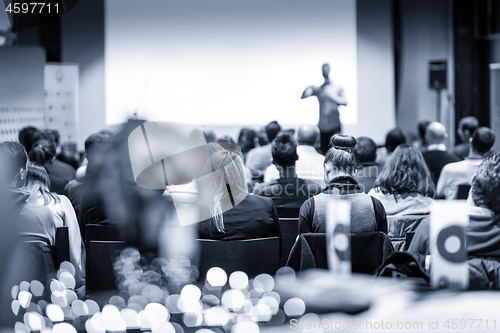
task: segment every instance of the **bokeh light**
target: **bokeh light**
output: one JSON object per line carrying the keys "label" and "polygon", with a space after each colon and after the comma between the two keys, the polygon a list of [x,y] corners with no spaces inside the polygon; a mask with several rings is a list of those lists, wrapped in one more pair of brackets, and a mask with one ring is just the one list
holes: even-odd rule
{"label": "bokeh light", "polygon": [[272,291],[274,288],[274,280],[272,276],[268,274],[259,274],[253,281],[253,286],[256,291],[261,293],[268,292]]}
{"label": "bokeh light", "polygon": [[227,311],[224,307],[216,306],[209,309],[204,313],[204,317],[205,321],[208,326],[225,326],[229,320],[229,316]]}
{"label": "bokeh light", "polygon": [[28,307],[30,303],[32,298],[32,294],[29,292],[25,290],[23,290],[18,293],[18,299],[20,303],[20,304],[23,308],[27,308]]}
{"label": "bokeh light", "polygon": [[76,316],[85,316],[89,314],[89,310],[87,304],[80,300],[75,300],[71,303],[71,307],[73,311]]}
{"label": "bokeh light", "polygon": [[174,327],[171,323],[167,322],[161,322],[157,327],[153,327],[152,332],[153,333],[176,333],[176,331]]}
{"label": "bokeh light", "polygon": [[283,286],[288,286],[294,283],[296,279],[296,274],[294,270],[290,267],[284,266],[286,267],[281,267],[276,273],[275,279],[277,284],[279,284]]}
{"label": "bokeh light", "polygon": [[19,312],[20,306],[21,306],[19,301],[17,300],[13,300],[11,304],[11,308],[14,314],[15,315],[17,316]]}
{"label": "bokeh light", "polygon": [[53,322],[60,322],[64,320],[64,313],[60,306],[53,304],[48,304],[46,308],[46,313],[48,318]]}
{"label": "bokeh light", "polygon": [[73,326],[68,323],[61,323],[54,325],[54,326],[52,330],[53,333],[77,333],[77,331]]}
{"label": "bokeh light", "polygon": [[183,315],[183,320],[184,324],[188,327],[196,327],[201,325],[203,321],[203,318],[201,313],[199,312],[188,312]]}
{"label": "bokeh light", "polygon": [[42,296],[42,295],[44,291],[44,287],[43,285],[40,281],[34,280],[30,282],[30,290],[31,292],[34,296],[38,297]]}
{"label": "bokeh light", "polygon": [[241,290],[236,289],[232,289],[224,292],[221,299],[221,304],[227,308],[231,310],[236,311],[240,310],[243,306],[246,300],[245,296]]}
{"label": "bokeh light", "polygon": [[289,317],[297,317],[303,315],[305,312],[305,304],[303,300],[299,298],[291,298],[285,302],[284,307],[285,314]]}
{"label": "bokeh light", "polygon": [[[69,272],[71,275],[75,276],[76,272],[75,268],[73,264],[67,261],[61,262],[59,272],[64,271],[64,270]],[[58,278],[59,280],[59,275]]]}
{"label": "bokeh light", "polygon": [[19,285],[16,285],[11,288],[11,296],[13,300],[17,299],[17,296],[20,290]]}
{"label": "bokeh light", "polygon": [[92,300],[86,300],[85,303],[87,305],[89,313],[87,314],[92,315],[99,313],[100,309],[99,305],[94,301]]}
{"label": "bokeh light", "polygon": [[226,283],[228,278],[226,272],[221,268],[217,267],[213,267],[208,270],[208,271],[206,275],[206,279],[209,284],[213,287],[223,287]]}
{"label": "bokeh light", "polygon": [[28,291],[30,286],[30,283],[26,281],[22,281],[19,286],[21,292],[22,291]]}
{"label": "bokeh light", "polygon": [[127,308],[122,310],[121,309],[120,314],[121,316],[125,322],[128,329],[135,329],[140,327],[140,323],[139,321],[138,314],[135,310]]}
{"label": "bokeh light", "polygon": [[58,275],[58,279],[65,288],[67,288],[71,289],[75,288],[76,284],[74,276],[69,272],[67,271],[60,271],[60,272]]}
{"label": "bokeh light", "polygon": [[231,332],[232,333],[259,333],[260,331],[258,325],[252,322],[240,322],[238,323],[232,327]]}
{"label": "bokeh light", "polygon": [[187,303],[191,303],[196,302],[200,299],[201,295],[201,293],[200,289],[196,286],[192,284],[188,284],[182,288],[180,295],[182,300]]}
{"label": "bokeh light", "polygon": [[182,312],[178,307],[177,305],[180,298],[180,295],[176,294],[172,295],[170,295],[167,299],[165,303],[165,305],[167,309],[170,313],[175,314],[182,313]]}
{"label": "bokeh light", "polygon": [[230,275],[229,280],[229,284],[232,289],[236,289],[243,290],[247,288],[248,284],[248,278],[247,274],[241,271],[235,271]]}
{"label": "bokeh light", "polygon": [[26,326],[32,331],[40,331],[41,329],[45,327],[45,321],[43,317],[38,313],[34,312],[28,312],[24,314],[23,320]]}
{"label": "bokeh light", "polygon": [[20,322],[16,322],[15,325],[15,333],[30,333],[30,331],[29,329],[25,324]]}

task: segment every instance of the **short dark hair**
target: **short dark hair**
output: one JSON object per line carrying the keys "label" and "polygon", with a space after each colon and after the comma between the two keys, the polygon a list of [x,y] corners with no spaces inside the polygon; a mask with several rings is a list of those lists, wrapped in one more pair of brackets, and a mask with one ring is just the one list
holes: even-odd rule
{"label": "short dark hair", "polygon": [[471,193],[475,206],[484,206],[491,210],[496,214],[500,214],[500,197],[498,194],[500,190],[500,153],[494,153],[485,158],[478,168],[476,173],[471,183]]}
{"label": "short dark hair", "polygon": [[272,142],[280,131],[281,131],[281,128],[277,121],[273,121],[266,125],[265,129],[269,142]]}
{"label": "short dark hair", "polygon": [[398,146],[406,143],[406,138],[404,133],[400,128],[396,128],[390,131],[389,131],[387,135],[386,136],[386,141],[385,146],[388,152],[390,153],[394,152],[397,147]]}
{"label": "short dark hair", "polygon": [[462,118],[459,122],[459,128],[463,130],[468,130],[471,136],[473,135],[473,134],[479,126],[479,123],[477,118],[472,116]]}
{"label": "short dark hair", "polygon": [[36,127],[30,126],[26,126],[20,130],[18,136],[19,142],[23,145],[26,150],[27,153],[29,153],[35,141],[35,134],[39,131]]}
{"label": "short dark hair", "polygon": [[377,153],[377,146],[375,142],[371,139],[367,137],[360,137],[355,141],[357,141],[356,145],[353,150],[353,152],[356,158],[357,163],[364,163],[375,162]]}
{"label": "short dark hair", "polygon": [[427,120],[423,120],[418,123],[418,130],[419,136],[423,143],[426,143],[426,130],[431,121]]}
{"label": "short dark hair", "polygon": [[395,150],[388,162],[383,169],[381,174],[375,183],[375,187],[379,187],[383,194],[402,194],[417,193],[424,196],[434,197],[435,193],[435,187],[428,167],[419,149],[412,145],[406,144],[401,144]]}
{"label": "short dark hair", "polygon": [[271,150],[274,163],[280,166],[285,167],[294,166],[295,162],[298,158],[296,151],[297,147],[297,143],[291,134],[287,132],[280,132],[273,141]]}
{"label": "short dark hair", "polygon": [[6,142],[0,143],[0,168],[2,174],[0,175],[4,180],[9,181],[13,179],[15,175],[21,168],[25,169],[27,165],[28,157],[25,149],[23,145],[17,142],[10,141]]}
{"label": "short dark hair", "polygon": [[474,150],[481,154],[484,154],[490,151],[495,141],[495,134],[490,128],[486,127],[481,127],[476,129],[472,138],[472,146]]}
{"label": "short dark hair", "polygon": [[85,144],[85,151],[87,155],[92,154],[93,151],[100,146],[105,143],[109,141],[110,139],[109,135],[99,132],[100,133],[95,133],[90,135],[86,140],[84,146]]}
{"label": "short dark hair", "polygon": [[353,149],[356,144],[356,139],[350,135],[336,134],[332,136],[330,142],[331,148],[327,152],[325,157],[324,164],[331,164],[336,171],[341,171],[346,173],[350,175],[354,174],[357,166],[356,158],[353,153]]}

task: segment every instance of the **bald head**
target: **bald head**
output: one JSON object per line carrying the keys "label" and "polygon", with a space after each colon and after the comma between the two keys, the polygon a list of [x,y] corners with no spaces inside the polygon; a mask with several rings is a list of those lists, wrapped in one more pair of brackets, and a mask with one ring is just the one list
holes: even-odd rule
{"label": "bald head", "polygon": [[447,138],[447,136],[446,129],[444,125],[438,122],[433,122],[428,125],[428,126],[426,130],[426,134],[427,142],[430,144],[440,144],[445,142]]}
{"label": "bald head", "polygon": [[313,146],[318,142],[319,138],[320,132],[318,127],[313,125],[312,126],[306,125],[299,127],[298,134],[298,141],[299,145],[309,145]]}

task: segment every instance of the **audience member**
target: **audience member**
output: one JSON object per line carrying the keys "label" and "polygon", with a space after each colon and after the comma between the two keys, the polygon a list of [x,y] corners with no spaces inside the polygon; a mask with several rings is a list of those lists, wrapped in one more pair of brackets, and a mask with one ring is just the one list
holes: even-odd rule
{"label": "audience member", "polygon": [[75,276],[76,280],[76,289],[80,289],[79,294],[82,298],[85,293],[84,282],[84,249],[76,215],[74,209],[69,200],[66,196],[57,194],[49,191],[49,185],[50,181],[47,173],[44,167],[34,162],[29,162],[27,171],[26,182],[24,189],[30,193],[28,202],[49,208],[53,214],[55,218],[56,227],[68,227],[70,258],[71,263],[74,265],[76,272]]}
{"label": "audience member", "polygon": [[[215,170],[224,170],[224,172],[215,173],[208,185],[215,194],[207,197],[209,210],[212,217],[203,221],[198,224],[199,238],[219,240],[236,240],[271,237],[277,236],[281,238],[278,215],[274,206],[272,199],[259,196],[247,195],[247,188],[245,176],[245,167],[240,154],[227,150],[219,149],[211,144],[212,154],[212,162]],[[241,194],[235,199],[227,189],[228,183],[233,188],[238,189]],[[236,206],[233,202],[239,202]]]}
{"label": "audience member", "polygon": [[56,159],[56,146],[52,134],[42,133],[39,140],[35,142],[29,155],[31,161],[36,162],[45,167],[50,179],[50,191],[58,194],[62,194],[67,183],[75,178],[75,170],[69,165]]}
{"label": "audience member", "polygon": [[304,201],[310,197],[321,192],[321,186],[311,181],[297,178],[296,169],[295,165],[298,158],[297,152],[298,148],[293,136],[285,132],[280,132],[272,143],[272,155],[273,163],[279,172],[279,178],[269,183],[257,184],[253,191],[253,194],[272,198],[279,217],[288,217],[297,218],[299,215],[299,210]]}
{"label": "audience member", "polygon": [[[270,143],[264,146],[257,147],[249,151],[246,157],[246,166],[249,170],[251,174],[253,180],[259,182],[263,182],[264,172],[265,168],[271,165],[272,156],[271,151],[271,145]],[[272,142],[275,138],[277,134],[281,131],[281,126],[275,121],[271,121],[266,127],[266,132],[269,142]]]}
{"label": "audience member", "polygon": [[[471,192],[474,206],[468,206],[470,222],[466,230],[466,244],[468,256],[486,258],[491,257],[500,259],[500,196],[497,194],[500,193],[500,153],[495,153],[485,158],[478,168],[476,174],[473,178],[471,186]],[[408,251],[415,254],[429,254],[429,222],[423,221],[417,229]]]}
{"label": "audience member", "polygon": [[435,187],[428,168],[418,148],[407,144],[402,144],[397,147],[388,163],[375,183],[375,188],[370,191],[369,194],[381,201],[388,216],[405,215],[414,215],[429,214],[430,205],[432,204],[435,193]]}
{"label": "audience member", "polygon": [[437,184],[441,171],[446,164],[459,161],[459,158],[448,152],[446,146],[444,144],[448,136],[444,125],[438,122],[433,122],[427,127],[426,134],[428,145],[427,151],[422,154],[426,163],[430,170],[434,184]]}
{"label": "audience member", "polygon": [[[295,163],[295,170],[297,177],[305,180],[309,180],[314,182],[320,186],[324,186],[324,170],[323,168],[324,156],[316,151],[319,146],[319,128],[316,126],[312,126],[304,125],[299,128],[298,133],[298,143],[297,150],[298,159]],[[279,176],[279,172],[274,164],[266,168],[264,176],[264,182],[269,183],[275,181]]]}
{"label": "audience member", "polygon": [[249,151],[255,148],[256,146],[257,138],[257,134],[255,130],[248,128],[242,128],[239,135],[238,140],[238,144],[240,148],[245,161],[246,161],[246,157]]}
{"label": "audience member", "polygon": [[463,159],[468,156],[470,151],[469,146],[469,142],[477,128],[479,127],[479,123],[476,117],[471,116],[465,117],[460,120],[458,125],[457,134],[460,139],[461,143],[455,146],[453,150],[454,154],[461,159]]}
{"label": "audience member", "polygon": [[107,219],[105,212],[103,201],[98,190],[94,188],[96,177],[95,173],[96,165],[102,157],[101,151],[106,143],[110,141],[109,137],[101,133],[94,133],[89,136],[85,142],[85,151],[88,162],[85,175],[80,179],[69,182],[65,188],[65,192],[72,203],[77,213],[82,238],[85,240],[85,224],[97,224],[105,222]]}
{"label": "audience member", "polygon": [[446,164],[442,170],[437,185],[437,196],[441,198],[452,199],[456,198],[459,185],[463,184],[470,185],[473,177],[478,167],[484,159],[484,157],[491,153],[491,149],[495,140],[495,135],[493,131],[486,127],[479,127],[474,133],[469,142],[469,155],[462,161]]}
{"label": "audience member", "polygon": [[232,137],[228,135],[225,135],[221,137],[214,142],[227,142],[236,144],[236,143]]}
{"label": "audience member", "polygon": [[35,142],[35,134],[37,134],[39,130],[35,127],[31,126],[26,126],[20,130],[18,136],[19,142],[23,145],[26,150],[27,154],[29,154]]}
{"label": "audience member", "polygon": [[419,140],[420,140],[417,146],[422,154],[423,153],[427,150],[428,143],[426,137],[426,130],[431,121],[427,120],[423,120],[418,123],[418,128]]}
{"label": "audience member", "polygon": [[403,131],[399,128],[395,128],[388,132],[386,136],[385,147],[384,145],[385,150],[385,154],[380,154],[377,158],[377,163],[383,168],[390,159],[392,154],[399,144],[404,144],[408,141]]}
{"label": "audience member", "polygon": [[338,198],[342,198],[351,202],[351,232],[354,233],[376,231],[381,231],[387,234],[387,220],[385,211],[381,202],[363,192],[356,180],[353,176],[356,170],[356,160],[352,150],[356,144],[356,140],[353,136],[336,134],[332,138],[332,148],[329,149],[324,161],[324,169],[326,188],[322,193],[311,198],[305,201],[300,210],[299,225],[299,233],[326,233],[326,218],[327,206],[331,199]]}
{"label": "audience member", "polygon": [[[26,180],[28,158],[25,149],[20,143],[14,142],[2,142],[0,146],[0,187],[2,190],[3,198],[8,202],[8,206],[12,213],[10,223],[14,224],[21,241],[25,244],[33,244],[33,246],[44,246],[48,251],[48,246],[55,245],[56,226],[55,217],[48,207],[36,205],[27,201],[29,197],[29,193],[21,189],[24,185]],[[52,262],[52,257],[49,253],[49,258],[43,257],[48,260],[42,260],[35,254],[34,261],[27,257],[23,257],[24,263],[23,267],[17,267],[22,271],[21,274],[28,282],[35,278],[43,280],[47,277],[46,273],[55,273],[55,268]],[[37,255],[43,255],[51,252],[36,250]],[[35,253],[28,251],[32,255]],[[1,255],[8,255],[4,253]]]}
{"label": "audience member", "polygon": [[357,169],[355,177],[363,191],[367,194],[374,186],[375,180],[378,178],[380,170],[380,165],[375,162],[377,155],[377,146],[375,142],[371,139],[367,137],[359,137],[357,140],[356,146],[354,147],[353,152],[356,158],[357,165]]}

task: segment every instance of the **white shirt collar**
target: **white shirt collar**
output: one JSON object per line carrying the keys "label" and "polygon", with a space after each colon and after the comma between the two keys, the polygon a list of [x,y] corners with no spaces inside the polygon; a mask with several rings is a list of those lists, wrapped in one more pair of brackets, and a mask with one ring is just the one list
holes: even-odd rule
{"label": "white shirt collar", "polygon": [[427,148],[428,151],[445,151],[447,150],[445,145],[441,143],[442,144],[430,144]]}

